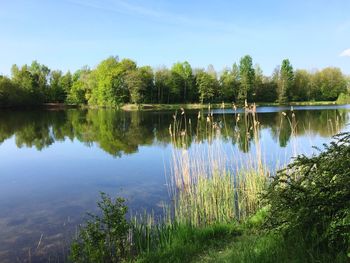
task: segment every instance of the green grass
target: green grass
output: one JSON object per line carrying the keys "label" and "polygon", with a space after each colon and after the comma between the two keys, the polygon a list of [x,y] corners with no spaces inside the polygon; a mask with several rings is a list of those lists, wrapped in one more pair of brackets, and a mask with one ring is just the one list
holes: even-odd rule
{"label": "green grass", "polygon": [[331,262],[336,263],[348,262],[348,259],[345,254],[341,254],[334,256],[328,254],[321,251],[316,252],[307,250],[302,235],[295,237],[290,240],[286,240],[284,237],[277,233],[251,233],[247,232],[236,238],[222,249],[212,248],[191,262],[212,263],[276,263],[301,263],[310,262],[327,263]]}
{"label": "green grass", "polygon": [[160,262],[175,263],[179,262],[222,263],[299,263],[310,262],[327,263],[332,262],[337,263],[348,262],[348,258],[345,254],[331,255],[321,251],[313,251],[307,250],[304,239],[302,234],[284,237],[278,232],[267,232],[260,230],[268,212],[266,206],[244,222],[239,224],[235,223],[218,224],[202,227],[192,227],[184,225],[179,226],[173,233],[171,242],[168,246],[140,256],[135,262],[142,263]]}
{"label": "green grass", "polygon": [[163,248],[157,249],[149,253],[142,254],[137,258],[136,262],[152,263],[163,262],[190,262],[200,257],[209,250],[219,249],[223,247],[228,243],[234,240],[237,236],[241,235],[241,230],[237,224],[232,223],[230,224],[216,224],[204,227],[194,227],[182,224],[177,227],[174,230],[172,234],[171,243],[167,246]]}

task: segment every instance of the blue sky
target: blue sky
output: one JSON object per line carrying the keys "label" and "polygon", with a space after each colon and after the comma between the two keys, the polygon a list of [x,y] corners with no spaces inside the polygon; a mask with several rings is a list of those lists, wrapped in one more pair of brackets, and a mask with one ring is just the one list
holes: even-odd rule
{"label": "blue sky", "polygon": [[345,73],[350,74],[350,0],[303,0],[225,1],[221,0],[211,1],[189,1],[181,0],[173,1],[151,0],[62,0],[58,1],[48,0],[0,0],[0,73],[9,75],[12,64],[22,64],[37,60],[53,69],[75,70],[84,65],[95,66],[103,59],[111,55],[117,55],[121,58],[131,58],[141,65],[149,65],[156,67],[164,65],[171,66],[174,62],[188,60],[193,67],[205,67],[212,63],[218,72],[225,66],[230,66],[244,55],[249,53],[253,58],[254,62],[259,64],[266,75],[270,75],[276,65],[280,64],[282,59],[289,58],[295,68],[315,69],[330,66],[340,67]]}

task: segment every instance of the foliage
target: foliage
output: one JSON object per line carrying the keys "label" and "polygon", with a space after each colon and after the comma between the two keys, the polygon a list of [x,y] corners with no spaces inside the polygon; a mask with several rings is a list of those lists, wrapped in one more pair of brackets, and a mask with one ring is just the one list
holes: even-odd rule
{"label": "foliage", "polygon": [[294,83],[293,90],[290,95],[291,95],[291,100],[294,101],[310,100],[311,96],[311,92],[310,92],[312,87],[311,84],[311,74],[305,70],[296,70],[295,72],[294,79]]}
{"label": "foliage", "polygon": [[129,224],[126,219],[127,207],[124,203],[125,199],[119,198],[113,200],[107,195],[105,193],[101,193],[101,200],[97,204],[103,215],[100,216],[89,214],[90,218],[83,227],[80,228],[78,239],[72,243],[71,250],[71,260],[74,262],[120,262],[127,257],[130,250],[128,240]]}
{"label": "foliage", "polygon": [[298,156],[286,169],[279,171],[269,187],[266,196],[270,209],[270,215],[266,224],[271,228],[281,230],[286,236],[292,236],[302,232],[306,243],[309,249],[327,251],[334,254],[350,252],[350,187],[349,183],[350,175],[350,133],[345,133],[334,136],[335,140],[328,145],[324,145],[325,150],[318,155],[310,157],[302,156]]}
{"label": "foliage", "polygon": [[349,94],[341,93],[340,93],[339,97],[338,95],[337,103],[342,104],[346,104],[350,103],[350,96]]}
{"label": "foliage", "polygon": [[222,101],[227,101],[232,102],[236,100],[238,89],[239,91],[239,71],[238,67],[235,63],[232,68],[233,69],[224,69],[224,70],[221,75],[219,81],[219,85],[218,96],[221,100]]}
{"label": "foliage", "polygon": [[291,90],[293,86],[294,76],[293,68],[288,59],[283,59],[282,64],[280,71],[280,78],[278,84],[278,99],[279,103],[285,103],[290,100],[289,99],[291,96]]}
{"label": "foliage", "polygon": [[208,102],[212,101],[213,97],[214,97],[217,83],[217,81],[214,77],[203,70],[200,70],[196,75],[196,83],[198,87],[199,95],[199,99],[201,103]]}
{"label": "foliage", "polygon": [[9,78],[0,76],[0,105],[7,106],[13,106],[22,105],[23,103],[27,103],[27,101],[25,101],[27,96],[26,92],[21,89],[14,83]]}
{"label": "foliage", "polygon": [[40,105],[44,103],[65,103],[77,105],[84,105],[119,108],[126,103],[133,103],[137,109],[139,104],[158,103],[195,103],[202,102],[220,103],[224,101],[243,104],[245,100],[252,102],[273,102],[286,103],[294,101],[315,101],[336,100],[341,93],[346,93],[349,85],[349,81],[339,68],[326,68],[320,71],[310,72],[303,70],[294,70],[288,59],[283,60],[281,67],[277,67],[271,76],[264,76],[261,68],[256,64],[254,69],[251,56],[247,55],[241,58],[238,66],[235,62],[231,68],[226,68],[221,72],[217,72],[212,65],[208,66],[207,70],[193,69],[187,61],[174,63],[170,69],[163,67],[159,69],[153,69],[149,66],[139,66],[133,61],[129,59],[119,60],[118,56],[112,56],[100,62],[95,68],[83,67],[73,74],[69,72],[65,73],[59,70],[51,70],[46,66],[35,61],[30,65],[24,65],[20,67],[13,65],[10,78],[3,76],[0,88],[0,106],[25,106]]}
{"label": "foliage", "polygon": [[243,102],[245,100],[251,100],[251,96],[253,89],[255,74],[252,64],[252,58],[248,55],[247,55],[240,59],[240,87],[237,99],[239,103],[240,102]]}
{"label": "foliage", "polygon": [[171,100],[170,95],[171,77],[171,71],[164,67],[155,71],[154,76],[155,93],[154,96],[156,102],[159,103],[170,103]]}
{"label": "foliage", "polygon": [[320,95],[320,99],[325,100],[336,100],[339,94],[341,93],[345,93],[347,90],[347,84],[345,79],[339,68],[331,68],[329,67],[322,70],[323,71],[316,72],[315,77],[315,82],[314,84],[317,90],[319,90]]}

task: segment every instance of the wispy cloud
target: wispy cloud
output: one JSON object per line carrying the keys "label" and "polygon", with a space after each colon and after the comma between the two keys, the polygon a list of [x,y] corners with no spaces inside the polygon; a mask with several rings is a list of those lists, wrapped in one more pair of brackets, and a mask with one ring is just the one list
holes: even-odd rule
{"label": "wispy cloud", "polygon": [[163,10],[156,9],[152,7],[146,7],[142,5],[134,3],[127,2],[123,0],[109,0],[105,1],[91,0],[68,0],[68,2],[78,5],[82,6],[116,13],[125,14],[153,19],[164,23],[176,25],[184,25],[198,28],[213,29],[220,31],[243,34],[248,34],[247,30],[231,22],[222,21],[210,19],[197,18],[191,17],[181,14],[170,12]]}
{"label": "wispy cloud", "polygon": [[339,24],[337,28],[336,27],[336,32],[342,34],[340,33],[345,33],[350,30],[350,21],[344,21],[343,23]]}
{"label": "wispy cloud", "polygon": [[348,49],[346,49],[340,53],[340,56],[343,57],[350,57],[350,48]]}

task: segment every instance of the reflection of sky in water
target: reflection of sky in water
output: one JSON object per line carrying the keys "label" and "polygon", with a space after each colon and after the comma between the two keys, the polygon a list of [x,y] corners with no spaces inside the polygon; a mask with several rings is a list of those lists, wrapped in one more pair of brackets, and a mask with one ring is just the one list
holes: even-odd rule
{"label": "reflection of sky in water", "polygon": [[[127,197],[131,210],[135,211],[141,208],[152,209],[159,212],[162,210],[160,203],[168,200],[165,173],[165,167],[169,167],[169,162],[173,147],[167,142],[158,142],[155,138],[150,145],[139,145],[137,151],[131,154],[114,157],[102,150],[96,142],[89,147],[76,139],[72,140],[57,141],[40,151],[33,147],[29,148],[25,146],[17,148],[14,135],[0,144],[0,158],[1,162],[0,187],[0,259],[14,259],[15,254],[26,258],[29,248],[33,249],[31,254],[38,256],[42,253],[57,253],[57,249],[61,250],[65,247],[64,239],[74,233],[76,224],[80,222],[86,210],[94,211],[96,201],[101,190],[115,196]],[[289,138],[286,147],[280,147],[278,138],[274,137],[271,127],[265,127],[263,122],[260,133],[262,154],[266,164],[272,167],[288,162],[293,152],[293,145],[296,145],[297,152],[309,154],[314,151],[311,146],[320,146],[330,140],[329,136],[321,136],[319,131],[307,131],[298,136],[294,143],[293,137]],[[249,155],[241,152],[237,146],[232,144],[229,139],[221,144],[229,157],[231,153],[236,158],[244,158]],[[259,112],[276,111],[276,108],[260,108]],[[254,153],[256,149],[252,141],[250,147],[250,152]],[[43,233],[40,249],[36,250],[37,245]],[[221,115],[221,110],[215,110],[214,114]],[[163,125],[168,129],[169,121]],[[343,130],[350,129],[343,125]],[[150,124],[151,131],[155,128]],[[191,149],[196,148],[192,143]],[[197,113],[193,113],[193,120]],[[149,112],[154,116],[158,114]],[[168,112],[170,119],[172,113]]]}
{"label": "reflection of sky in water", "polygon": [[93,211],[100,190],[115,196],[118,195],[126,197],[132,211],[139,207],[159,209],[158,202],[167,197],[167,190],[164,186],[165,182],[163,161],[166,157],[169,147],[157,146],[147,147],[140,147],[138,154],[126,155],[121,158],[114,158],[95,146],[90,148],[77,141],[72,142],[68,141],[57,143],[39,152],[34,148],[25,148],[17,149],[13,137],[2,144],[0,149],[1,167],[0,206],[0,250],[6,250],[13,251],[13,246],[26,247],[37,244],[42,233],[44,233],[43,244],[56,242],[56,240],[46,240],[54,236],[61,240],[62,236],[56,236],[64,231],[63,224],[69,224],[69,231],[74,230],[74,226],[84,215],[86,210]]}

